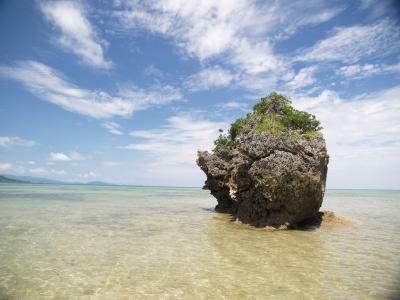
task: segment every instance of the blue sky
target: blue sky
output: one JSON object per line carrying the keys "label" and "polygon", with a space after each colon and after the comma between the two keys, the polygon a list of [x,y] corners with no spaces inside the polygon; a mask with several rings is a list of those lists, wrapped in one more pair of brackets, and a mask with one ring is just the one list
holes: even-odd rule
{"label": "blue sky", "polygon": [[98,1],[21,1],[0,1],[0,115],[0,173],[46,177],[70,181],[87,181],[100,180],[125,184],[202,186],[205,176],[195,164],[197,149],[211,149],[219,128],[226,128],[238,117],[248,112],[258,99],[274,90],[289,95],[295,107],[312,112],[321,120],[330,156],[327,188],[400,188],[400,117],[400,10],[396,1],[253,1],[249,0],[225,1],[136,1],[132,0]]}

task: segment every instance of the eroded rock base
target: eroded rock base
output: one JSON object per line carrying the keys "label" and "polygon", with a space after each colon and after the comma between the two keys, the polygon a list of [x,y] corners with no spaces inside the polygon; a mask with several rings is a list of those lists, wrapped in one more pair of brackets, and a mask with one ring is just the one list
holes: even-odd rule
{"label": "eroded rock base", "polygon": [[347,227],[356,225],[358,221],[341,216],[339,216],[333,212],[329,211],[320,211],[317,215],[313,217],[296,224],[289,225],[285,224],[278,226],[280,227],[266,226],[261,228],[252,226],[250,224],[246,224],[240,221],[238,218],[232,217],[232,221],[241,226],[252,229],[259,230],[275,231],[276,230],[314,230],[320,228],[331,229],[341,227]]}

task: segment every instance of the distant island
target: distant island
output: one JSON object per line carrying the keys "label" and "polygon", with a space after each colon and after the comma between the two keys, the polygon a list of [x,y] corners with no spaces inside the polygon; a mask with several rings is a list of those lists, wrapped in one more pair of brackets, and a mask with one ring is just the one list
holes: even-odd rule
{"label": "distant island", "polygon": [[0,175],[0,183],[21,184],[50,184],[73,185],[84,185],[107,186],[111,186],[116,185],[116,184],[99,181],[94,181],[83,183],[85,182],[68,182],[56,180],[45,178],[29,176],[23,176],[8,174],[2,174],[4,175]]}
{"label": "distant island", "polygon": [[0,175],[0,183],[29,183],[29,182],[21,180],[18,180],[6,177],[7,176]]}

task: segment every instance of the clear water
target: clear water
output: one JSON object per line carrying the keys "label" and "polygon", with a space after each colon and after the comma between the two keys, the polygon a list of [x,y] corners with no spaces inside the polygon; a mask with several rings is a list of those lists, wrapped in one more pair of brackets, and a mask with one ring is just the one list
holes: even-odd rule
{"label": "clear water", "polygon": [[11,185],[1,184],[0,189],[0,299],[300,299],[383,299],[399,296],[400,255],[400,191],[371,191],[333,190],[326,193],[324,208],[359,221],[357,226],[326,229],[321,228],[313,231],[280,231],[272,232],[250,229],[231,222],[228,216],[215,213],[211,209],[216,201],[205,191],[193,188],[109,187],[41,185]]}

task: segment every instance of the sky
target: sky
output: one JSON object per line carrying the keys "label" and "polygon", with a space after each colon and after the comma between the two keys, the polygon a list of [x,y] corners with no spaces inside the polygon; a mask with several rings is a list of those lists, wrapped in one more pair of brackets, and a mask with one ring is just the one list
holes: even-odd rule
{"label": "sky", "polygon": [[260,98],[274,91],[288,95],[296,108],[309,111],[321,121],[330,159],[327,183],[327,188],[365,188],[400,189],[400,3],[388,0],[326,1],[319,0],[299,1],[206,0],[202,1],[173,0],[157,1],[124,0],[64,1],[0,0],[0,152],[0,174],[12,174],[84,182],[100,180],[120,184],[188,186],[202,186],[206,177],[195,163],[197,150],[211,150],[219,128],[227,128],[237,118],[247,113]]}

